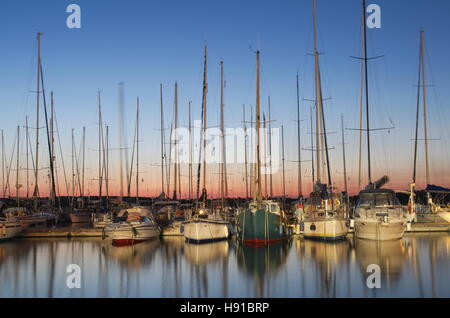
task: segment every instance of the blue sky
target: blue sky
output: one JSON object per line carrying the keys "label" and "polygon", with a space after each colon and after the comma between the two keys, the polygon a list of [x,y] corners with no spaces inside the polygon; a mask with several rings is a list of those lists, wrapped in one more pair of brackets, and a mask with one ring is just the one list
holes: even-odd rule
{"label": "blue sky", "polygon": [[[285,125],[288,160],[296,157],[296,124],[292,120],[296,115],[295,75],[299,73],[301,84],[300,97],[313,99],[313,58],[306,54],[312,51],[312,16],[311,1],[238,0],[224,1],[60,1],[1,1],[0,14],[3,48],[0,52],[0,103],[3,111],[0,125],[8,140],[7,151],[11,152],[16,125],[23,124],[26,114],[34,123],[35,109],[35,84],[36,32],[42,32],[42,57],[47,91],[53,90],[66,160],[70,160],[70,132],[75,127],[78,141],[83,124],[88,128],[88,156],[93,162],[90,173],[95,174],[97,123],[96,96],[98,90],[102,91],[105,121],[111,126],[112,144],[117,140],[118,114],[117,82],[125,82],[128,137],[131,145],[136,96],[141,98],[142,148],[143,174],[147,180],[160,177],[152,165],[159,161],[159,84],[164,83],[166,119],[171,118],[174,82],[178,81],[182,124],[187,124],[186,113],[188,100],[193,101],[194,118],[200,118],[203,44],[207,43],[209,50],[208,76],[209,80],[208,119],[210,125],[218,124],[220,88],[219,61],[224,59],[226,82],[226,126],[233,127],[240,125],[242,104],[247,105],[247,115],[255,102],[255,56],[252,49],[261,49],[261,80],[262,108],[266,109],[267,96],[271,95],[274,126]],[[415,106],[419,41],[419,30],[426,30],[427,80],[430,85],[428,99],[431,136],[440,140],[431,142],[432,182],[450,184],[449,158],[450,131],[446,123],[449,118],[450,63],[448,59],[450,22],[448,18],[450,3],[446,0],[385,1],[367,1],[379,4],[382,11],[382,28],[368,31],[369,56],[385,55],[370,63],[372,127],[396,126],[393,131],[373,133],[375,178],[389,172],[394,186],[406,188],[411,174],[412,142]],[[332,151],[333,169],[336,179],[341,179],[340,114],[344,115],[347,127],[358,127],[359,62],[349,57],[360,54],[360,24],[361,2],[357,0],[318,0],[319,50],[324,53],[321,57],[324,96],[333,98],[325,104],[329,131],[340,133],[330,135],[330,143],[337,148]],[[351,183],[356,181],[357,157],[356,133],[346,130],[347,154]],[[67,29],[66,24],[66,6],[72,2],[81,6],[81,30]],[[288,164],[288,185],[295,186],[295,166]],[[308,121],[303,121],[302,144],[309,144]],[[309,102],[302,101],[302,119],[309,119]],[[240,175],[237,170],[231,177],[237,183]],[[304,163],[304,174],[308,175],[309,163]],[[302,156],[309,157],[310,153],[303,151]]]}

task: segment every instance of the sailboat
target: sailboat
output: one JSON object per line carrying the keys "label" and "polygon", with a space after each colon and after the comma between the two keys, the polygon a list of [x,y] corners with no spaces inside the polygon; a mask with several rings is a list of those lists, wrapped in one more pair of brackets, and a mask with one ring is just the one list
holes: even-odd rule
{"label": "sailboat", "polygon": [[11,218],[5,217],[0,214],[0,241],[8,240],[13,238],[19,234],[21,232],[27,227],[26,225],[16,218]]}
{"label": "sailboat", "polygon": [[[312,239],[331,240],[333,241],[345,238],[348,232],[347,221],[345,217],[345,210],[344,203],[339,194],[333,192],[333,188],[330,169],[330,163],[328,151],[328,146],[327,135],[323,105],[321,82],[321,76],[319,64],[319,53],[317,49],[316,3],[317,1],[313,0],[314,43],[315,75],[315,84],[316,136],[316,168],[317,178],[313,186],[313,191],[305,203],[303,224],[304,226],[304,237]],[[321,179],[321,168],[323,165],[323,159],[326,159],[326,164],[328,180],[328,184],[322,184]],[[325,158],[321,158],[323,153],[325,153]]]}
{"label": "sailboat", "polygon": [[357,238],[376,240],[393,240],[402,238],[404,233],[407,220],[404,211],[397,198],[393,190],[385,189],[380,188],[390,180],[387,176],[383,177],[376,182],[372,182],[371,177],[370,131],[369,110],[368,79],[367,62],[368,62],[366,39],[366,28],[365,24],[366,18],[366,1],[362,0],[362,14],[363,52],[364,70],[365,92],[366,118],[367,148],[368,146],[368,184],[365,190],[360,191],[359,196],[354,215],[355,219],[355,234]]}
{"label": "sailboat", "polygon": [[[207,208],[206,171],[206,140],[205,136],[206,128],[206,107],[207,85],[207,48],[205,45],[204,52],[204,62],[203,85],[202,112],[202,123],[203,121],[202,133],[203,141],[201,151],[203,159],[203,184],[202,195],[198,200],[196,209],[192,210],[192,215],[190,219],[182,223],[181,231],[182,231],[186,241],[194,243],[203,243],[228,239],[230,232],[229,228],[230,223],[222,219],[222,218],[217,212]],[[199,164],[197,178],[197,198],[199,193],[200,179],[200,170],[201,166]]]}
{"label": "sailboat", "polygon": [[237,232],[239,240],[248,245],[261,246],[265,246],[277,242],[285,240],[288,236],[288,231],[287,224],[284,213],[280,207],[279,203],[275,201],[262,199],[261,169],[260,124],[260,56],[259,49],[256,53],[256,143],[257,164],[255,173],[254,184],[255,191],[253,200],[249,204],[248,208],[239,212],[237,216]]}

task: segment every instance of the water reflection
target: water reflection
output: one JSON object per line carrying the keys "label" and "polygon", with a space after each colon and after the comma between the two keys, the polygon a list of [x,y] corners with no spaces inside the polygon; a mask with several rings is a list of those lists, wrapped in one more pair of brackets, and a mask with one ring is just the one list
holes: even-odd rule
{"label": "water reflection", "polygon": [[316,277],[317,279],[316,283],[320,297],[336,297],[338,290],[337,288],[339,277],[349,277],[348,268],[349,268],[348,264],[351,252],[349,241],[345,240],[340,242],[329,242],[305,240],[296,240],[296,251],[300,261],[305,260],[311,260],[313,264],[312,265],[317,273]]}
{"label": "water reflection", "polygon": [[[198,245],[185,243],[182,237],[165,238],[125,247],[114,247],[109,242],[98,239],[23,239],[0,244],[0,297],[450,297],[450,283],[450,236],[446,234],[407,234],[402,240],[389,242],[377,242],[354,239],[351,235],[346,241],[333,244],[297,239],[263,248],[248,247],[233,240]],[[66,269],[69,264],[78,264],[82,270],[81,289],[69,289],[66,285],[67,274]],[[366,287],[367,267],[371,264],[379,264],[381,269],[381,289],[370,289]]]}
{"label": "water reflection", "polygon": [[287,241],[288,242],[282,242],[264,247],[254,247],[243,244],[239,244],[236,252],[238,268],[248,277],[253,281],[255,293],[254,297],[271,297],[271,286],[274,276],[277,272],[281,271],[286,262],[291,242]]}

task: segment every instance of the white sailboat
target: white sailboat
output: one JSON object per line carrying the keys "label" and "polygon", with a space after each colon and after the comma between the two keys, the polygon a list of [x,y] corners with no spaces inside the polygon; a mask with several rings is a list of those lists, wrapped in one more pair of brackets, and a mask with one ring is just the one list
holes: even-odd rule
{"label": "white sailboat", "polygon": [[365,190],[360,191],[357,205],[354,213],[355,223],[355,234],[357,238],[376,240],[393,240],[402,238],[403,236],[407,220],[405,213],[398,200],[394,191],[387,189],[379,189],[390,180],[386,175],[376,182],[372,182],[371,173],[370,131],[369,110],[369,99],[368,72],[367,63],[369,59],[367,56],[366,33],[366,1],[362,0],[362,18],[363,48],[364,78],[366,117],[367,150],[368,166],[368,184]]}
{"label": "white sailboat", "polygon": [[17,219],[13,218],[10,218],[0,217],[0,241],[8,240],[13,238],[16,236],[26,228],[26,225],[25,225]]}
{"label": "white sailboat", "polygon": [[[206,186],[206,161],[205,157],[206,139],[204,138],[206,129],[206,105],[207,83],[206,71],[207,69],[207,48],[205,45],[204,52],[203,97],[202,103],[203,125],[202,133],[203,137],[202,151],[203,157],[203,187],[199,205],[193,212],[193,214],[190,219],[182,223],[182,231],[186,241],[196,243],[202,243],[228,239],[230,233],[229,228],[230,224],[221,218],[218,214],[213,212],[206,208],[207,195]],[[197,183],[197,196],[198,194],[200,181],[198,178]]]}
{"label": "white sailboat", "polygon": [[[316,0],[313,0],[314,43],[315,77],[316,140],[315,150],[316,152],[316,178],[315,183],[313,175],[313,191],[305,204],[303,221],[305,238],[327,240],[339,240],[346,237],[348,230],[343,199],[333,192],[328,151],[327,133],[323,108],[323,100],[321,82],[321,76],[319,62],[319,53],[317,47],[316,3]],[[324,165],[324,160],[326,164],[328,180],[328,184],[322,184],[321,179],[321,169]],[[321,156],[325,153],[325,157]]]}

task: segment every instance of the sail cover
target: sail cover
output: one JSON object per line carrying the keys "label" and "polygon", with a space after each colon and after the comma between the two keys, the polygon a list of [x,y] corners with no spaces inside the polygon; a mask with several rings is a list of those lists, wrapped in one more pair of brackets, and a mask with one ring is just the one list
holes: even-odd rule
{"label": "sail cover", "polygon": [[450,189],[439,186],[434,185],[430,184],[428,184],[426,188],[426,191],[430,192],[439,193],[450,193]]}

